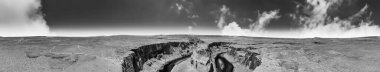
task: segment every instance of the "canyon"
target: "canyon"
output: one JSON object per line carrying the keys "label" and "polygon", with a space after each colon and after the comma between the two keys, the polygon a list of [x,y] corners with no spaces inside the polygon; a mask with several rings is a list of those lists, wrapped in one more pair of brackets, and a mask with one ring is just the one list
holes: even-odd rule
{"label": "canyon", "polygon": [[297,39],[291,38],[272,38],[254,37],[232,36],[193,35],[158,35],[154,36],[109,36],[87,37],[46,37],[42,36],[38,37],[0,37],[0,72],[375,72],[380,71],[380,57],[380,37],[337,38],[301,38]]}

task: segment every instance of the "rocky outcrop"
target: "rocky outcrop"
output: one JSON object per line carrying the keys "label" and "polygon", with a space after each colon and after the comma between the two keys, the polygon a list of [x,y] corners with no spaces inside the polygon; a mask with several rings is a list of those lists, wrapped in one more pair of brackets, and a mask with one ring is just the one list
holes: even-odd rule
{"label": "rocky outcrop", "polygon": [[[237,48],[229,46],[236,43],[224,42],[214,42],[207,44],[200,40],[190,40],[190,42],[173,42],[154,44],[142,46],[132,50],[134,53],[129,55],[129,56],[124,58],[124,63],[122,64],[123,72],[138,72],[142,71],[145,72],[149,71],[166,72],[176,71],[189,72],[195,71],[212,72],[239,72],[239,70],[235,70],[236,67],[246,66],[242,68],[248,68],[247,70],[253,71],[256,67],[260,66],[261,62],[256,56],[260,54],[253,52],[251,52],[257,48]],[[205,44],[207,46],[201,46]],[[241,65],[239,66],[233,66],[235,65]],[[208,48],[201,48],[206,47]]]}
{"label": "rocky outcrop", "polygon": [[182,56],[190,55],[190,46],[191,44],[187,42],[168,42],[170,43],[166,43],[154,44],[142,46],[136,49],[134,49],[130,50],[134,52],[134,53],[129,55],[129,56],[124,58],[123,69],[124,72],[138,72],[142,70],[144,65],[148,60],[153,58],[156,59],[161,60],[164,55],[171,55],[176,54]]}
{"label": "rocky outcrop", "polygon": [[89,62],[94,60],[98,57],[94,56],[85,54],[80,54],[64,53],[59,53],[49,52],[45,53],[35,52],[34,52],[29,51],[25,52],[27,57],[30,58],[34,59],[40,57],[45,57],[50,59],[47,61],[49,65],[50,69],[64,70],[64,69],[69,67],[75,64],[81,64],[79,63]]}
{"label": "rocky outcrop", "polygon": [[[228,45],[232,45],[234,43],[219,42],[216,42],[209,44],[209,50],[210,49],[214,51],[212,52],[216,54],[215,61],[218,57],[222,59],[229,57],[229,62],[238,63],[241,65],[248,67],[249,69],[253,71],[257,67],[261,64],[261,61],[256,56],[260,54],[251,51],[253,51],[257,49],[255,48],[250,47],[244,48],[236,48]],[[215,46],[210,46],[211,45],[217,45]],[[225,62],[227,61],[222,61]],[[220,71],[223,72],[225,71]]]}
{"label": "rocky outcrop", "polygon": [[229,62],[226,58],[222,57],[221,54],[224,54],[222,53],[220,54],[219,54],[215,57],[215,61],[214,64],[215,62],[216,71],[219,72],[233,72],[234,68],[233,64]]}
{"label": "rocky outcrop", "polygon": [[190,57],[191,57],[191,55],[187,55],[187,56],[182,57],[171,61],[169,62],[165,65],[164,65],[162,69],[157,72],[171,72],[171,71],[174,67],[175,65],[179,63],[184,61],[186,59]]}

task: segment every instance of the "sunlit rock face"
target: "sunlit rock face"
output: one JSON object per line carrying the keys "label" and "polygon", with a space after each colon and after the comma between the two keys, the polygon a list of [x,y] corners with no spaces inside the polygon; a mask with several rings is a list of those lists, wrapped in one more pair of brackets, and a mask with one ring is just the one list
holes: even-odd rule
{"label": "sunlit rock face", "polygon": [[256,48],[238,48],[231,46],[236,43],[224,42],[220,42],[204,43],[204,41],[196,40],[194,41],[190,40],[190,42],[172,42],[156,44],[147,45],[131,50],[135,53],[129,55],[129,56],[124,58],[124,63],[122,64],[123,68],[123,72],[239,72],[240,70],[247,71],[254,71],[256,67],[260,66],[261,62],[256,56],[260,54],[255,52]]}

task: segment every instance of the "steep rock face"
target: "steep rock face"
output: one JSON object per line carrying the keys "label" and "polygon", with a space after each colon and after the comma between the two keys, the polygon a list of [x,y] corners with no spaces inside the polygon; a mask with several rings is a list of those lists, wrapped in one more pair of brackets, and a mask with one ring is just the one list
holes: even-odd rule
{"label": "steep rock face", "polygon": [[[252,52],[257,49],[249,47],[245,48],[236,48],[229,45],[233,45],[235,43],[219,42],[215,42],[210,44],[209,43],[208,49],[212,50],[213,54],[216,54],[214,58],[215,58],[216,61],[216,58],[225,59],[229,60],[228,62],[234,63],[239,63],[239,65],[245,66],[249,68],[249,70],[255,70],[255,68],[259,66],[261,63],[260,59],[259,59],[255,56],[259,55],[261,55],[255,52]],[[224,61],[222,62],[226,62],[227,61]],[[238,64],[234,64],[236,65]]]}
{"label": "steep rock face", "polygon": [[192,55],[188,55],[180,58],[178,58],[169,62],[165,65],[164,65],[162,69],[157,72],[169,72],[173,69],[175,65],[179,63],[184,61],[186,59],[190,57]]}
{"label": "steep rock face", "polygon": [[166,60],[172,60],[168,58],[162,58],[163,56],[178,55],[182,56],[189,55],[190,53],[190,45],[194,45],[186,42],[170,42],[168,43],[164,43],[148,45],[142,46],[136,49],[132,49],[131,51],[135,52],[129,56],[124,58],[123,69],[124,72],[138,72],[142,70],[144,65],[148,60],[153,58],[159,60],[163,59]]}
{"label": "steep rock face", "polygon": [[[129,55],[129,56],[124,58],[124,63],[122,64],[123,68],[123,72],[138,72],[142,71],[145,72],[149,71],[166,72],[176,71],[189,72],[198,71],[207,72],[205,71],[212,72],[239,72],[239,70],[233,69],[237,67],[245,68],[252,71],[262,63],[256,56],[260,54],[251,51],[255,48],[236,48],[229,45],[236,43],[222,42],[214,42],[207,44],[201,41],[195,42],[172,42],[156,44],[142,46],[136,49],[130,50],[135,53]],[[206,45],[204,48],[200,45]],[[234,66],[239,65],[241,66]]]}
{"label": "steep rock face", "polygon": [[214,64],[215,62],[216,71],[219,72],[233,72],[234,71],[234,67],[233,64],[229,62],[226,58],[222,57],[221,54],[224,54],[222,53],[220,54],[219,54],[215,57],[215,61]]}

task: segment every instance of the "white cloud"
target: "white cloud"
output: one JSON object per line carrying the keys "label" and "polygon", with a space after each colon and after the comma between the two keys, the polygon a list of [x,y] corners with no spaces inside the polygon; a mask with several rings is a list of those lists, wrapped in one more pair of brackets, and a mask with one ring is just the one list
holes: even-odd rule
{"label": "white cloud", "polygon": [[[348,38],[352,37],[375,36],[380,36],[380,28],[378,25],[374,25],[372,21],[366,19],[370,19],[368,15],[364,20],[359,18],[365,17],[364,13],[365,14],[373,15],[368,10],[368,5],[364,6],[360,11],[353,15],[348,18],[349,19],[332,18],[327,14],[329,10],[339,8],[336,6],[341,6],[342,2],[347,0],[307,0],[307,5],[297,5],[300,6],[305,6],[303,10],[307,10],[305,11],[308,16],[296,15],[295,14],[289,15],[294,19],[300,19],[295,21],[300,21],[301,28],[296,28],[291,30],[281,31],[271,31],[265,30],[265,26],[272,20],[281,17],[276,14],[278,14],[278,10],[268,12],[264,12],[261,14],[259,14],[258,20],[252,24],[250,28],[248,29],[241,28],[236,22],[229,23],[228,25],[223,25],[225,24],[224,20],[225,16],[221,16],[218,23],[218,27],[222,28],[222,35],[242,36],[265,37],[291,38],[310,38],[314,37],[335,38]],[[224,13],[228,13],[228,9],[224,6],[221,10],[222,14]],[[361,21],[358,26],[351,24],[358,20]]]}
{"label": "white cloud", "polygon": [[[368,5],[364,6],[360,11],[346,19],[341,19],[337,17],[335,18],[331,18],[327,13],[328,10],[338,8],[343,2],[343,0],[308,0],[308,4],[310,4],[312,9],[312,13],[311,17],[301,17],[301,21],[305,22],[300,24],[305,26],[301,29],[298,30],[303,32],[302,33],[302,37],[332,37],[337,38],[335,37],[342,38],[352,37],[373,36],[380,36],[380,29],[376,24],[375,26],[371,20],[361,20],[357,18],[362,17],[365,15],[363,14],[369,13],[367,9],[368,9]],[[358,27],[352,24],[353,20],[357,20],[361,21]],[[365,18],[369,19],[369,16]],[[346,0],[349,1],[351,0]]]}
{"label": "white cloud", "polygon": [[258,20],[254,23],[250,25],[250,29],[255,30],[263,30],[265,27],[271,20],[280,18],[280,16],[278,16],[279,10],[275,10],[268,12],[264,12],[261,14],[259,14]]}
{"label": "white cloud", "polygon": [[41,5],[40,4],[40,0],[0,0],[0,36],[44,36],[49,34],[49,30],[48,26],[44,23],[46,23],[43,19],[42,15],[38,14],[38,9]]}
{"label": "white cloud", "polygon": [[220,10],[221,14],[220,15],[219,21],[218,19],[217,24],[218,28],[223,28],[224,25],[226,25],[225,20],[226,15],[228,14],[229,10],[224,4]]}
{"label": "white cloud", "polygon": [[235,36],[245,36],[247,34],[248,30],[247,29],[243,29],[239,27],[239,26],[236,22],[232,22],[232,23],[227,24],[229,25],[224,26],[221,32],[222,32],[222,35]]}

